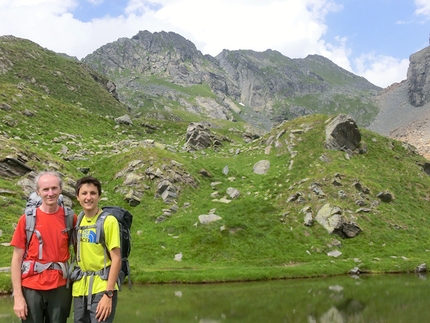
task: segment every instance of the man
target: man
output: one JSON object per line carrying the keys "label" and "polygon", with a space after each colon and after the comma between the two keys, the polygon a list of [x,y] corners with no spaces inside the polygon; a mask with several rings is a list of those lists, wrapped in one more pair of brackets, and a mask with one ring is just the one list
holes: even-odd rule
{"label": "man", "polygon": [[[11,242],[14,247],[11,264],[11,273],[14,301],[14,312],[24,323],[66,323],[70,310],[72,298],[71,289],[67,286],[68,261],[70,256],[69,249],[69,233],[66,227],[65,209],[57,203],[62,191],[62,180],[57,172],[42,172],[35,178],[36,192],[41,198],[41,204],[36,210],[35,227],[27,248],[26,222],[27,222],[25,214],[20,217]],[[76,224],[76,215],[72,213],[72,215]]]}
{"label": "man", "polygon": [[74,323],[81,323],[113,322],[117,303],[117,281],[121,266],[120,238],[119,225],[115,217],[110,215],[105,218],[103,223],[104,235],[104,244],[96,243],[97,229],[97,220],[102,211],[98,204],[101,198],[102,191],[100,181],[94,177],[86,176],[77,181],[76,188],[76,197],[83,209],[84,214],[79,216],[80,221],[77,225],[77,267],[72,274],[74,305]]}

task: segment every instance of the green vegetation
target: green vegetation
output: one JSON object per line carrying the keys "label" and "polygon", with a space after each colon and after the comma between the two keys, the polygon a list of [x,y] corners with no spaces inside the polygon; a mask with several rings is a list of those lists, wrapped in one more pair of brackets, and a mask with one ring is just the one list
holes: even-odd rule
{"label": "green vegetation", "polygon": [[[130,210],[134,216],[132,232],[133,248],[130,259],[133,279],[137,283],[196,282],[216,282],[323,276],[344,274],[355,267],[372,273],[413,271],[418,265],[427,262],[428,254],[430,179],[422,170],[425,159],[400,142],[361,128],[363,153],[346,158],[345,152],[324,149],[325,129],[329,116],[313,115],[286,122],[253,142],[246,143],[241,136],[245,124],[208,119],[214,126],[210,131],[224,143],[219,149],[211,147],[203,151],[189,152],[183,150],[188,122],[177,122],[135,117],[132,125],[117,125],[111,116],[118,116],[128,111],[87,75],[90,87],[80,86],[79,95],[68,95],[63,81],[49,81],[53,72],[44,75],[23,66],[18,73],[15,68],[0,75],[0,163],[8,156],[27,158],[26,164],[36,171],[55,168],[63,174],[66,183],[71,184],[83,175],[79,170],[87,166],[90,174],[101,179],[104,189],[103,205],[119,205]],[[195,185],[179,182],[178,211],[159,223],[155,222],[169,206],[156,196],[156,181],[145,174],[146,167],[163,170],[173,161],[180,163],[182,171],[190,175]],[[309,206],[315,214],[326,202],[341,207],[344,215],[358,224],[363,232],[353,239],[345,239],[329,234],[321,225],[305,226],[303,208]],[[0,223],[2,243],[10,242],[14,226],[25,205],[25,197],[20,182],[25,176],[0,177],[0,206],[3,211]],[[141,160],[145,166],[137,171],[147,187],[139,205],[132,208],[124,199],[124,192],[119,191],[124,179],[117,175],[135,160]],[[82,66],[76,62],[57,57],[40,64],[53,71]],[[270,161],[270,169],[264,176],[253,173],[254,163],[264,159]],[[227,204],[219,201],[229,187],[237,188],[241,195]],[[212,212],[220,216],[222,220],[204,225],[199,223],[198,216]],[[8,267],[12,249],[3,246],[0,250],[0,267]],[[84,74],[79,70],[66,72],[69,84],[79,84]],[[389,191],[396,198],[390,203],[381,202],[376,196],[380,191]],[[0,290],[10,290],[9,274],[0,274]],[[326,196],[316,196],[310,187],[317,182]],[[289,197],[300,192],[304,203],[289,202]],[[370,193],[358,192],[354,186],[358,180]],[[336,248],[343,254],[337,258],[327,256],[328,252]],[[277,146],[272,142],[270,151],[266,149],[268,138],[279,138]],[[147,139],[154,140],[156,146],[134,144]],[[362,201],[369,212],[359,212],[358,200]],[[204,168],[213,176],[205,177],[199,173]],[[182,261],[174,261],[175,254],[183,255]],[[230,172],[226,175],[221,171],[227,164]],[[339,190],[344,190],[346,198],[339,198]],[[35,83],[28,81],[33,72],[35,76]],[[48,84],[49,93],[39,84]],[[342,186],[332,184],[336,177]],[[210,197],[217,190],[220,197]],[[75,201],[75,212],[81,211]]]}

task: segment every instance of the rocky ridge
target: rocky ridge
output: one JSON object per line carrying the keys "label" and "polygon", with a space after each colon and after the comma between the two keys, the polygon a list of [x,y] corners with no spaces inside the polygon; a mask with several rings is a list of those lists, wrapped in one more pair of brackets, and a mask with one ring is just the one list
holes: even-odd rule
{"label": "rocky ridge", "polygon": [[[240,50],[236,51],[224,50],[215,57],[204,55],[196,49],[195,45],[176,33],[141,31],[130,39],[123,38],[103,46],[81,60],[86,64],[100,73],[113,80],[116,85],[120,100],[128,104],[133,109],[155,117],[174,118],[176,109],[204,117],[228,120],[243,120],[257,129],[268,131],[274,124],[308,114],[333,112],[350,114],[359,124],[367,125],[377,112],[371,99],[380,89],[363,78],[346,71],[322,56],[310,55],[303,59],[291,59],[276,51],[255,52],[248,50]],[[200,91],[193,90],[198,86]]]}

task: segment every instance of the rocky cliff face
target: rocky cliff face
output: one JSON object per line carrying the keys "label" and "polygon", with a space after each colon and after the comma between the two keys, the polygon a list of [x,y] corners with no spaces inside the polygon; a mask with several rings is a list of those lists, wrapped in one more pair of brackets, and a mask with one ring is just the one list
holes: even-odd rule
{"label": "rocky cliff face", "polygon": [[413,106],[418,107],[422,106],[426,103],[430,101],[430,47],[428,47],[410,56],[410,63],[407,74],[408,91],[409,101]]}
{"label": "rocky cliff face", "polygon": [[382,134],[405,142],[417,148],[418,152],[426,158],[430,158],[430,52],[430,48],[428,47],[410,56],[410,63],[407,74],[407,79],[398,84],[394,84],[383,91],[376,98],[375,102],[379,109],[379,112],[375,120],[368,128]]}
{"label": "rocky cliff face", "polygon": [[275,51],[256,52],[247,50],[233,51],[225,50],[215,57],[204,55],[196,49],[195,45],[181,36],[171,32],[151,33],[147,31],[142,31],[130,39],[122,38],[115,42],[105,45],[83,59],[84,63],[113,80],[116,85],[120,100],[132,107],[145,113],[156,111],[173,115],[178,110],[206,117],[231,120],[243,120],[258,128],[269,130],[276,122],[311,113],[347,113],[356,119],[359,124],[366,125],[376,115],[377,109],[371,104],[371,99],[380,89],[364,79],[346,71],[321,56],[311,55],[304,59],[291,59]]}

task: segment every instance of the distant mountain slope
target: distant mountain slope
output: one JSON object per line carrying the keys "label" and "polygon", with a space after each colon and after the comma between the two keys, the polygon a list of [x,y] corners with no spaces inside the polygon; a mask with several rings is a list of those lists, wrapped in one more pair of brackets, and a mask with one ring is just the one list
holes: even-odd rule
{"label": "distant mountain slope", "polygon": [[[107,78],[77,61],[43,48],[31,41],[11,36],[1,36],[0,41],[0,86],[5,92],[7,87],[14,88],[18,87],[25,88],[41,95],[46,95],[65,104],[69,104],[107,115],[119,116],[127,111],[127,107],[118,101],[115,85]],[[39,103],[27,108],[36,110]]]}
{"label": "distant mountain slope", "polygon": [[375,104],[379,107],[379,112],[374,121],[368,128],[381,134],[400,140],[404,141],[416,147],[420,153],[427,158],[430,158],[430,56],[430,48],[428,47],[410,56],[410,64],[407,75],[407,79],[399,83],[394,84],[384,90],[376,97]]}
{"label": "distant mountain slope", "polygon": [[381,134],[389,136],[392,131],[409,123],[420,117],[425,111],[425,107],[413,107],[408,101],[408,85],[406,81],[402,81],[401,83],[396,83],[385,89],[381,93],[375,100],[375,101],[379,108],[379,112],[374,121],[368,128]]}
{"label": "distant mountain slope", "polygon": [[308,114],[319,113],[331,114],[348,113],[362,126],[370,124],[378,110],[372,102],[372,97],[376,95],[380,89],[363,78],[355,75],[341,68],[322,56],[311,55],[303,59],[291,59],[275,51],[258,52],[247,50],[230,51],[224,50],[214,58],[197,50],[194,44],[174,32],[151,33],[147,31],[141,31],[130,39],[123,38],[103,46],[82,60],[87,65],[114,81],[117,86],[120,99],[131,107],[147,115],[174,119],[178,117],[184,120],[191,120],[197,118],[208,118],[243,121],[266,131],[279,122]]}

